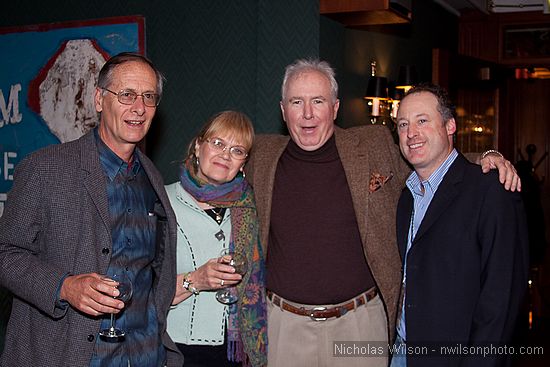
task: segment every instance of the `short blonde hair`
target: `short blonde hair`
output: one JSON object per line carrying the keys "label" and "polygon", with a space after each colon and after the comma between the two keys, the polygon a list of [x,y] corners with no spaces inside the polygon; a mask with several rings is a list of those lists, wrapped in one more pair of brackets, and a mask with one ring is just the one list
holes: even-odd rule
{"label": "short blonde hair", "polygon": [[207,139],[214,137],[218,137],[221,135],[228,136],[239,142],[249,152],[252,147],[254,139],[254,131],[252,123],[246,114],[238,111],[227,110],[218,113],[211,117],[203,127],[197,136],[190,142],[187,153],[187,159],[191,158],[195,156],[195,151],[196,143],[201,143]]}

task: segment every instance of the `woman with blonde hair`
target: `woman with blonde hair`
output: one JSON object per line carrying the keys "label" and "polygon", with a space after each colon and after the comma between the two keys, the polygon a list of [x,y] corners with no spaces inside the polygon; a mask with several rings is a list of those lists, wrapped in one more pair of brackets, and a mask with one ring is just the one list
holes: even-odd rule
{"label": "woman with blonde hair", "polygon": [[[185,356],[185,366],[235,366],[239,365],[266,366],[266,321],[264,260],[258,234],[258,221],[252,188],[245,179],[243,169],[254,140],[254,132],[251,122],[245,114],[234,111],[224,111],[213,116],[189,145],[187,157],[183,163],[180,180],[166,187],[172,205],[176,214],[178,225],[177,262],[177,289],[168,318],[168,332]],[[225,249],[246,255],[248,270],[241,276],[235,272],[235,268],[220,261],[220,252]],[[217,290],[235,286],[239,297],[236,303],[228,305],[218,302],[215,296]]]}

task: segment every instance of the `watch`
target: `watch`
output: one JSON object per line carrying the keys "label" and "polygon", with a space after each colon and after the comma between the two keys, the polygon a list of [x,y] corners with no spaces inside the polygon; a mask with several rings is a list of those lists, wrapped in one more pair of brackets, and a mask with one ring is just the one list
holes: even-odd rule
{"label": "watch", "polygon": [[189,273],[185,273],[183,281],[183,288],[189,291],[195,295],[199,295],[200,291],[198,290],[193,286],[192,287],[192,283],[189,278],[191,272],[187,272]]}

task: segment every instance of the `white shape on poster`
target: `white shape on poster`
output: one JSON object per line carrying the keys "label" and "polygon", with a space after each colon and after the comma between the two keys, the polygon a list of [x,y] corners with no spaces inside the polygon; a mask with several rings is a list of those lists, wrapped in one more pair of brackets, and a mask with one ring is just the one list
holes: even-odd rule
{"label": "white shape on poster", "polygon": [[106,60],[94,46],[90,40],[84,39],[68,41],[65,48],[58,56],[48,73],[45,79],[39,86],[40,114],[47,124],[50,130],[62,143],[76,139],[95,127],[98,123],[98,116],[94,104],[94,95],[99,71]]}

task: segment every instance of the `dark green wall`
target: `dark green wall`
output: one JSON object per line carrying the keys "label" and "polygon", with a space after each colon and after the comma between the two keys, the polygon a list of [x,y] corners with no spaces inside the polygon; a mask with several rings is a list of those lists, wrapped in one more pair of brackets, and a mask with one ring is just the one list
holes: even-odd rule
{"label": "dark green wall", "polygon": [[317,56],[319,47],[319,20],[317,0],[230,0],[172,1],[130,0],[104,1],[63,0],[53,1],[19,0],[3,4],[0,16],[0,27],[134,15],[143,15],[145,19],[147,54],[167,77],[165,92],[147,142],[148,153],[169,183],[177,178],[177,165],[171,162],[181,159],[190,140],[209,116],[223,109],[237,109],[247,113],[253,119],[257,132],[282,132],[282,124],[278,102],[280,98],[280,85],[285,65],[300,57]]}
{"label": "dark green wall", "polygon": [[298,58],[319,56],[329,61],[336,69],[340,88],[341,107],[337,123],[345,127],[364,123],[367,116],[366,106],[362,97],[366,88],[370,61],[374,59],[378,62],[378,73],[395,81],[400,65],[412,64],[416,66],[423,80],[431,80],[431,53],[434,46],[456,50],[457,19],[432,1],[413,1],[413,22],[408,26],[386,26],[377,31],[346,29],[340,24],[318,14],[319,5],[317,0],[252,0],[152,1],[148,0],[88,1],[80,0],[42,1],[38,7],[36,0],[20,0],[3,4],[0,16],[0,27],[142,14],[146,20],[146,40],[147,54],[167,76],[167,82],[164,95],[147,142],[148,153],[169,183],[177,178],[177,164],[172,162],[181,159],[189,141],[208,117],[223,109],[236,109],[244,111],[253,119],[257,133],[284,131],[278,104],[280,96],[280,85],[285,65]]}

